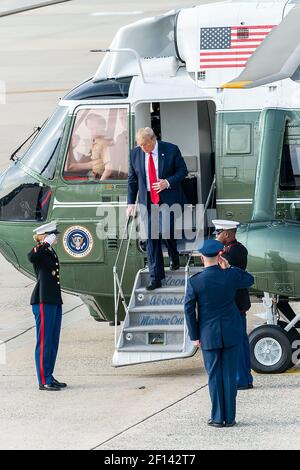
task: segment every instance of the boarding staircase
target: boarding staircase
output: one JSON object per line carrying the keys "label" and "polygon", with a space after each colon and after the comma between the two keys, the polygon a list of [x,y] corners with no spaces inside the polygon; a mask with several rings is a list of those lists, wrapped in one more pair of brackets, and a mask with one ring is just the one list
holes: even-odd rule
{"label": "boarding staircase", "polygon": [[[147,268],[138,271],[135,281],[131,298],[113,358],[113,365],[118,366],[141,363],[188,357],[194,354],[195,350],[194,344],[189,339],[185,325],[184,310],[184,302],[186,278],[185,267],[173,272],[166,268],[166,277],[161,288],[151,291],[146,291],[146,285],[150,283],[149,272]],[[200,268],[191,268],[190,273],[198,272]]]}
{"label": "boarding staircase", "polygon": [[[166,276],[162,283],[162,287],[151,291],[145,290],[150,281],[149,271],[147,267],[138,271],[135,280],[130,300],[127,306],[122,287],[122,283],[125,273],[126,260],[128,255],[129,245],[134,224],[132,223],[129,233],[128,228],[130,221],[128,219],[120,245],[114,268],[115,316],[115,351],[113,357],[113,366],[117,367],[142,363],[190,357],[196,352],[194,342],[190,340],[187,330],[184,313],[184,300],[188,278],[204,268],[191,266],[191,261],[200,253],[194,253],[192,249],[186,254],[187,260],[186,266],[172,272],[169,268],[164,269]],[[125,318],[119,334],[118,329],[118,309],[121,301],[125,310]],[[118,265],[123,244],[125,247],[125,239],[127,239],[126,251],[121,273],[118,275]],[[204,209],[206,210],[213,194],[215,182],[214,181]],[[196,233],[194,247],[198,245]]]}

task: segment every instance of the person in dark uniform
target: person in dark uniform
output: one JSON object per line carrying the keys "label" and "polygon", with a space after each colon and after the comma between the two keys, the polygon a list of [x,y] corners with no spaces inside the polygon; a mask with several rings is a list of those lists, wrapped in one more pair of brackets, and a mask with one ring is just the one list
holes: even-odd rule
{"label": "person in dark uniform", "polygon": [[151,113],[151,127],[153,130],[157,138],[157,140],[161,140],[161,124],[160,107],[160,103],[158,102],[154,102],[153,104],[152,102],[152,107],[153,111]]}
{"label": "person in dark uniform", "polygon": [[[242,326],[242,341],[240,346],[239,363],[237,377],[237,382],[238,390],[253,389],[253,377],[251,373],[251,365],[249,341],[247,331],[247,325],[246,312],[251,308],[250,298],[248,289],[241,289],[237,291],[235,300],[238,308],[241,314]],[[245,246],[244,246],[236,240],[236,233],[239,222],[223,220],[213,220],[216,230],[216,239],[226,246],[225,247],[222,255],[231,265],[239,268],[245,270],[247,266],[247,260],[248,252]]]}
{"label": "person in dark uniform", "polygon": [[235,302],[235,297],[237,289],[250,287],[254,280],[252,275],[245,271],[235,267],[231,267],[226,259],[222,258],[219,254],[223,249],[223,245],[218,240],[206,240],[199,250],[204,264],[204,270],[193,276],[188,280],[184,306],[186,322],[190,338],[194,341],[196,346],[201,346],[205,367],[209,377],[209,390],[212,404],[211,417],[208,421],[208,425],[218,427],[230,427],[235,425],[237,384],[236,379],[238,363],[239,344],[241,340],[241,317]]}
{"label": "person in dark uniform", "polygon": [[37,244],[28,254],[28,259],[33,265],[37,280],[37,282],[31,297],[31,304],[36,323],[37,340],[35,352],[35,359],[38,381],[40,390],[53,391],[58,391],[67,386],[67,385],[56,380],[53,375],[59,343],[62,317],[62,301],[60,285],[59,268],[59,261],[56,253],[53,247],[57,242],[58,229],[55,222],[51,222],[43,225],[34,230],[34,238]]}

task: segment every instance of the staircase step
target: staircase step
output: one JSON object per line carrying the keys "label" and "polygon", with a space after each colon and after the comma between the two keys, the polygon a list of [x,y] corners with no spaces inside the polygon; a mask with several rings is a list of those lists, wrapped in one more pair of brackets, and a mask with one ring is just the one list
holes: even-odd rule
{"label": "staircase step", "polygon": [[184,311],[184,306],[182,305],[161,305],[157,306],[148,306],[134,307],[129,309],[129,313],[150,313],[154,314],[163,313],[183,313]]}
{"label": "staircase step", "polygon": [[180,345],[163,345],[165,346],[157,345],[148,345],[130,346],[126,346],[118,348],[117,347],[117,351],[130,352],[177,352],[182,351],[182,344]]}
{"label": "staircase step", "polygon": [[123,332],[125,333],[132,332],[130,333],[137,332],[162,332],[169,331],[171,332],[184,331],[184,326],[182,325],[152,325],[148,326],[130,326],[123,329]]}
{"label": "staircase step", "polygon": [[136,294],[153,295],[157,294],[161,295],[166,294],[180,294],[184,295],[185,291],[185,287],[184,286],[172,287],[164,286],[151,291],[148,290],[144,287],[137,288],[135,291]]}

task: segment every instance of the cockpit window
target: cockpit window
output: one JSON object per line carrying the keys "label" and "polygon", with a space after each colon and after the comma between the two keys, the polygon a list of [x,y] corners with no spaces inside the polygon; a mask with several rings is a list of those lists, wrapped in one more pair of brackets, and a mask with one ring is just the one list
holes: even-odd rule
{"label": "cockpit window", "polygon": [[60,147],[61,140],[65,124],[65,119],[68,113],[68,108],[60,106],[43,127],[22,158],[22,163],[36,172],[45,178],[49,179],[53,179]]}
{"label": "cockpit window", "polygon": [[24,171],[20,163],[16,162],[7,169],[0,177],[0,221],[42,221],[46,219],[51,198],[51,188],[38,182]]}
{"label": "cockpit window", "polygon": [[284,190],[296,190],[300,189],[300,145],[293,143],[284,143],[283,147],[281,164],[280,179],[280,188]]}
{"label": "cockpit window", "polygon": [[92,109],[81,109],[77,114],[65,164],[63,176],[65,180],[90,181],[96,182],[110,180],[127,180],[128,174],[128,112],[127,108],[94,108]]}

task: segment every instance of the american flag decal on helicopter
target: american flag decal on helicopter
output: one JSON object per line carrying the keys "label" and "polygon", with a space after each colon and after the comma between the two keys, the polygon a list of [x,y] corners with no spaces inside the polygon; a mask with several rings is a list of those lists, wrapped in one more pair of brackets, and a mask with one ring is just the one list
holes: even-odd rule
{"label": "american flag decal on helicopter", "polygon": [[251,26],[213,27],[200,28],[200,69],[203,70],[211,68],[221,68],[244,67],[251,56],[257,48],[272,30],[275,25],[253,25]]}

